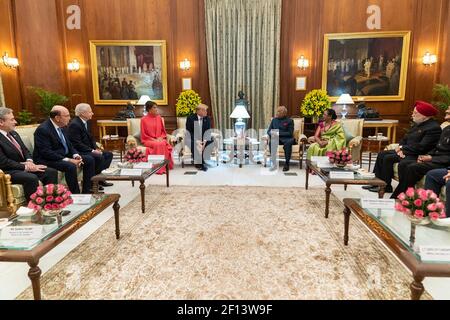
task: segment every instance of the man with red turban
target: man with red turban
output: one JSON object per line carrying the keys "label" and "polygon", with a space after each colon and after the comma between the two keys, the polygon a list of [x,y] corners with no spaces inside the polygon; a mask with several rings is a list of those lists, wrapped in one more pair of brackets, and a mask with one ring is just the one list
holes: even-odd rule
{"label": "man with red turban", "polygon": [[[399,146],[394,150],[384,151],[378,154],[374,170],[375,176],[380,179],[386,182],[385,192],[389,193],[394,191],[391,184],[394,173],[393,168],[394,164],[400,162],[399,167],[399,174],[403,174],[404,165],[410,164],[411,161],[416,162],[419,156],[426,154],[436,147],[442,131],[439,123],[432,118],[437,115],[438,111],[435,107],[428,103],[423,101],[416,101],[412,115],[412,119],[414,123],[412,127],[399,143]],[[373,186],[364,186],[363,188],[373,192],[378,192],[379,187]]]}

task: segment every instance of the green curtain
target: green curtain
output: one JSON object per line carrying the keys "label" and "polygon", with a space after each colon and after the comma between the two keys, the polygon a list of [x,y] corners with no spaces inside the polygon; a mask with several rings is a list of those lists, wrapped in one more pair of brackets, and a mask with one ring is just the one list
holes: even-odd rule
{"label": "green curtain", "polygon": [[211,106],[216,127],[221,130],[233,128],[232,121],[229,117],[232,112],[240,90],[244,92],[250,104],[251,118],[251,128],[260,129],[267,127],[279,101],[281,10],[282,0],[205,0],[206,32],[208,67],[211,98]]}

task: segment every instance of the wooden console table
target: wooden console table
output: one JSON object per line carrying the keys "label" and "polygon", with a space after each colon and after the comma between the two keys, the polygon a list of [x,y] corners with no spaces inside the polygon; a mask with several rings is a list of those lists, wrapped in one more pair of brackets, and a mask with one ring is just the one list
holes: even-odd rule
{"label": "wooden console table", "polygon": [[364,123],[363,128],[375,128],[375,135],[379,134],[378,133],[378,129],[381,128],[387,128],[387,136],[391,144],[392,143],[396,143],[396,137],[397,129],[399,122],[398,120],[392,120],[386,119],[384,120],[377,121],[365,120]]}
{"label": "wooden console table", "polygon": [[107,135],[107,127],[114,127],[115,129],[115,134],[118,135],[118,127],[127,127],[127,120],[97,120],[97,125],[99,129],[99,137],[100,139]]}

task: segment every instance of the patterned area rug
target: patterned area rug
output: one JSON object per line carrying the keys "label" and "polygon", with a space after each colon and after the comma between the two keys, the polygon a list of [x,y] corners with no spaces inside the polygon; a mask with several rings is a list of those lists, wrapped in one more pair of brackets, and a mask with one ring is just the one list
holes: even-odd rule
{"label": "patterned area rug", "polygon": [[[334,299],[409,299],[412,276],[376,239],[357,219],[352,217],[349,247],[343,246],[343,205],[336,197],[331,196],[329,220],[324,218],[324,189],[314,189],[251,187],[152,187],[147,189],[147,212],[141,214],[139,196],[121,211],[121,240],[115,241],[114,220],[110,220],[42,277],[42,294],[44,299]],[[18,299],[32,299],[32,293],[29,287]],[[430,299],[426,292],[421,299]]]}

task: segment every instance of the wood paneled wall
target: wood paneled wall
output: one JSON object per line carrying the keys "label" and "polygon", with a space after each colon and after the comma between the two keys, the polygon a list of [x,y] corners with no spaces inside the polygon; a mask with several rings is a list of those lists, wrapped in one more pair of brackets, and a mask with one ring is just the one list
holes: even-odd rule
{"label": "wood paneled wall", "polygon": [[[175,103],[181,88],[181,77],[192,77],[193,89],[200,93],[205,103],[210,104],[206,49],[204,11],[203,0],[8,0],[0,0],[0,53],[8,51],[10,55],[19,57],[20,66],[16,71],[0,66],[4,86],[6,103],[17,111],[26,108],[37,114],[36,100],[27,86],[39,86],[62,93],[70,97],[69,107],[74,107],[77,103],[86,101],[93,105],[96,120],[112,118],[123,106],[94,106],[89,52],[89,40],[125,40],[162,39],[167,41],[168,83],[169,105],[160,108],[170,130],[175,128]],[[355,32],[366,32],[367,8],[371,3],[381,6],[381,31],[391,31],[408,30],[412,31],[411,48],[405,101],[367,103],[379,110],[383,117],[401,120],[403,125],[407,124],[412,103],[417,99],[431,100],[431,90],[435,82],[450,84],[449,58],[450,0],[283,0],[281,52],[281,81],[280,102],[288,107],[291,115],[298,115],[300,104],[305,94],[310,90],[321,87],[323,38],[325,33]],[[81,30],[68,30],[65,25],[67,17],[66,8],[74,3],[81,8]],[[421,63],[421,57],[427,50],[438,53],[439,64],[426,69]],[[303,54],[310,60],[311,66],[303,72],[296,67],[296,59]],[[66,63],[75,58],[81,62],[81,70],[75,74],[66,71]],[[301,75],[307,76],[307,91],[295,90],[295,78]],[[181,71],[177,65],[185,58],[191,59],[192,67],[188,72]]]}

